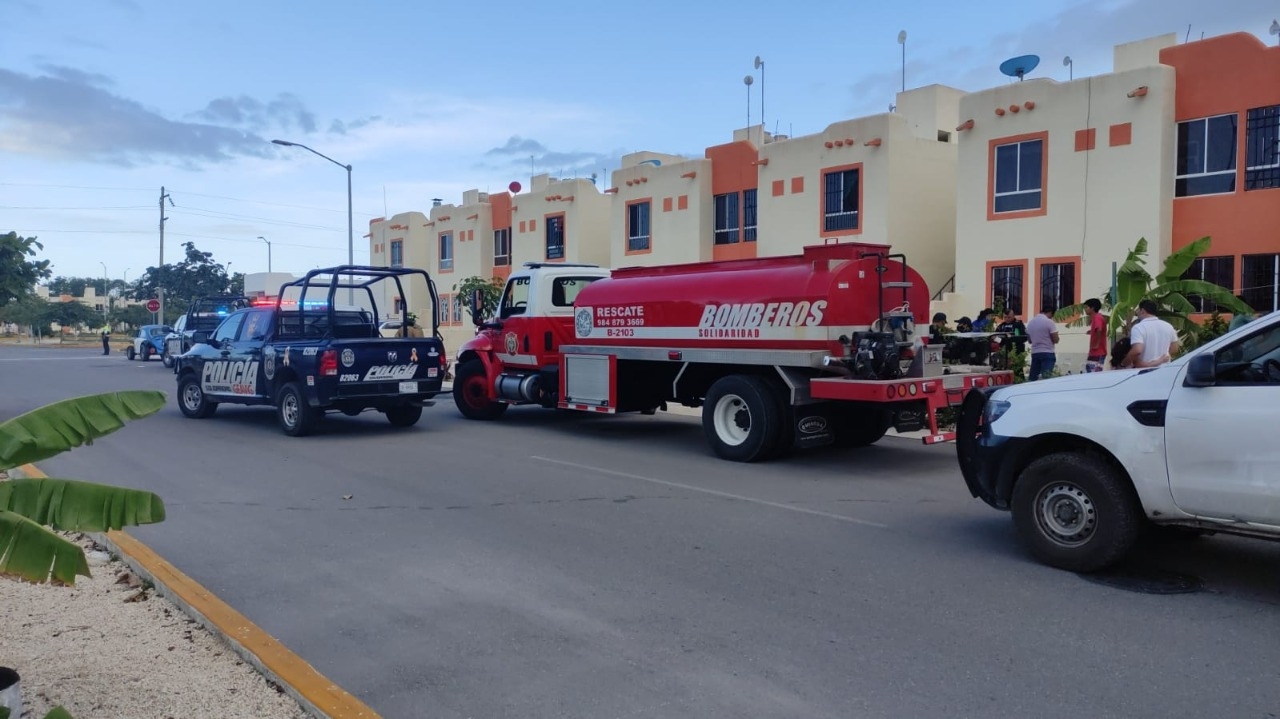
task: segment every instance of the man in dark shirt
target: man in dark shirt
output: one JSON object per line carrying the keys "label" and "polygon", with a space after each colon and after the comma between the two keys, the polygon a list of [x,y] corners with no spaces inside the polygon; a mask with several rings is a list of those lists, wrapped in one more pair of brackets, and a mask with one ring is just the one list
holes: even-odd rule
{"label": "man in dark shirt", "polygon": [[1020,320],[1012,310],[1006,309],[1003,322],[996,327],[995,331],[1009,335],[1001,340],[1002,347],[1007,350],[1012,348],[1019,352],[1024,352],[1027,341],[1027,333],[1025,324]]}

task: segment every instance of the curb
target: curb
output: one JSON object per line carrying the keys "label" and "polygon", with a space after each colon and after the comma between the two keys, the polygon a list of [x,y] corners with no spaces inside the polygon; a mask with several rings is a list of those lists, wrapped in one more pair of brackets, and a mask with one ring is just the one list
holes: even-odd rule
{"label": "curb", "polygon": [[[85,533],[107,547],[137,574],[154,585],[158,594],[166,598],[203,627],[218,637],[240,657],[300,704],[304,711],[322,719],[381,719],[380,715],[317,671],[308,663],[207,589],[183,573],[144,544],[123,531],[110,531],[105,533]],[[32,464],[20,467],[23,477],[46,478],[45,474]]]}

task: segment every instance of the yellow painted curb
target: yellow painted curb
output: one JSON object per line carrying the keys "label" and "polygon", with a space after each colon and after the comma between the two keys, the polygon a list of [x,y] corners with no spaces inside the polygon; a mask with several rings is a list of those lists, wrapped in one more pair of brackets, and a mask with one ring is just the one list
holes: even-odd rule
{"label": "yellow painted curb", "polygon": [[[203,625],[221,636],[248,662],[283,688],[308,711],[330,719],[381,719],[380,715],[317,671],[308,663],[197,582],[183,573],[144,544],[122,531],[112,531],[99,536],[124,561],[156,586],[159,591]],[[48,477],[32,464],[20,468],[26,477],[43,478]]]}

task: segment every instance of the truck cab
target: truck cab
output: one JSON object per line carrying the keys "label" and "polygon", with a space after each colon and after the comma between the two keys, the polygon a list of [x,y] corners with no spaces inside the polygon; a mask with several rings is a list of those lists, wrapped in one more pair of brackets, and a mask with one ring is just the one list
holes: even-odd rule
{"label": "truck cab", "polygon": [[[455,395],[467,400],[459,402],[459,409],[470,418],[492,418],[504,412],[508,404],[534,403],[549,407],[555,406],[556,384],[553,379],[558,369],[561,345],[574,342],[574,303],[580,291],[593,282],[610,276],[610,270],[595,265],[560,263],[528,263],[508,278],[494,317],[479,323],[476,337],[461,347],[457,359]],[[473,299],[472,315],[479,317],[482,311]],[[497,397],[492,397],[489,387],[496,387]]]}

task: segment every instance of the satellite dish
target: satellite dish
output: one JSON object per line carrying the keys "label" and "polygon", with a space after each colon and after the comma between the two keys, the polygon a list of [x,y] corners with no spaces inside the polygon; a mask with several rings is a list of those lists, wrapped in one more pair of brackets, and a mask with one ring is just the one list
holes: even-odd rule
{"label": "satellite dish", "polygon": [[1065,56],[1062,62],[1063,66],[1071,66],[1072,64],[1072,60],[1070,56]]}
{"label": "satellite dish", "polygon": [[1269,31],[1270,34],[1280,36],[1280,20],[1273,20],[1270,26]]}
{"label": "satellite dish", "polygon": [[517,181],[514,181],[509,184],[508,189],[514,194],[518,194],[522,188],[521,184]]}
{"label": "satellite dish", "polygon": [[1002,63],[999,68],[1002,73],[1011,77],[1018,77],[1021,82],[1025,74],[1035,69],[1039,63],[1039,57],[1035,55],[1025,55],[1008,59]]}
{"label": "satellite dish", "polygon": [[897,42],[904,45],[907,38],[907,34],[905,30],[900,31],[897,37]]}
{"label": "satellite dish", "polygon": [[760,56],[755,56],[754,61],[754,67],[759,70],[763,64],[763,62]]}
{"label": "satellite dish", "polygon": [[636,164],[649,164],[656,167],[661,166],[661,160],[655,159],[651,159],[645,160]]}
{"label": "satellite dish", "polygon": [[744,84],[748,86],[752,85],[754,81],[753,76],[749,75],[746,75],[743,80]]}

